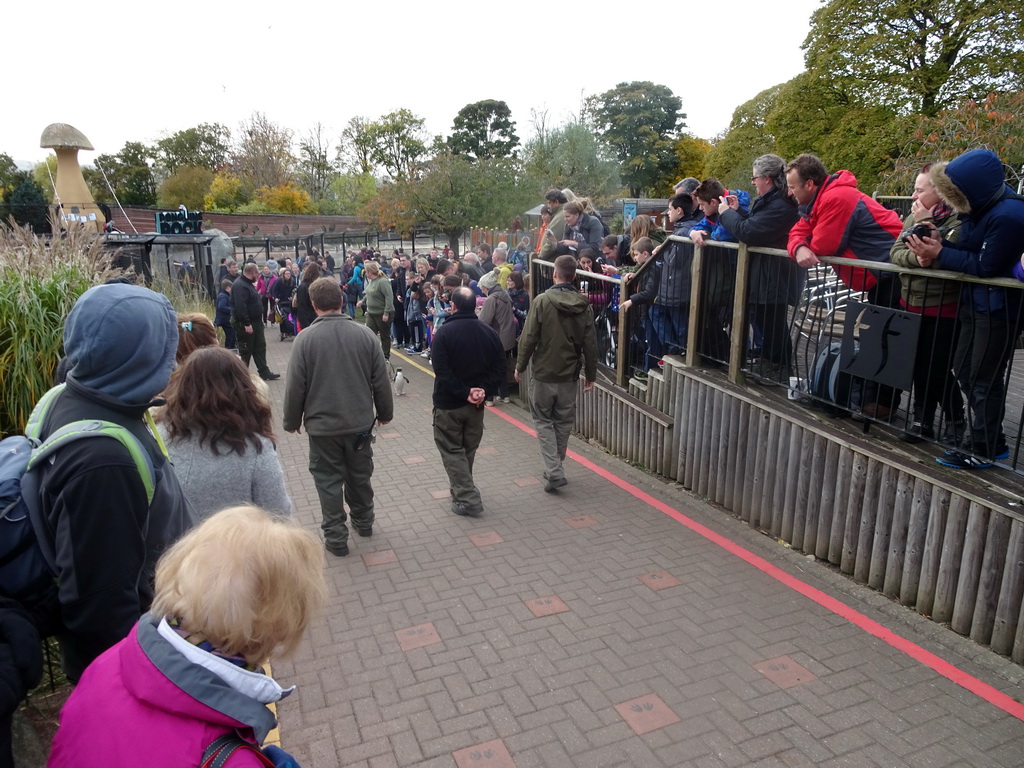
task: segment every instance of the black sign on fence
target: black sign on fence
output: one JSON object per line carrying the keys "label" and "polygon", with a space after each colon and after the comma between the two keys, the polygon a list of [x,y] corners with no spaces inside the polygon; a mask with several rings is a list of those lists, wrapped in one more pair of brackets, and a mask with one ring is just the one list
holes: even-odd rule
{"label": "black sign on fence", "polygon": [[846,311],[839,369],[844,373],[898,389],[904,390],[912,388],[914,367],[920,329],[920,316],[899,310],[850,300],[846,306]]}
{"label": "black sign on fence", "polygon": [[188,211],[183,208],[173,212],[156,212],[156,225],[158,234],[166,235],[177,234],[201,234],[203,212]]}

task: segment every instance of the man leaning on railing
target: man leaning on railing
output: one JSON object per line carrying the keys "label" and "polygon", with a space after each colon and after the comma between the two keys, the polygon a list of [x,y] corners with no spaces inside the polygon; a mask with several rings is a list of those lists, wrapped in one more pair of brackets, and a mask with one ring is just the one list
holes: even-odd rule
{"label": "man leaning on railing", "polygon": [[[785,384],[793,374],[793,353],[789,327],[787,306],[794,306],[799,302],[807,277],[807,271],[790,260],[754,252],[751,256],[749,288],[747,300],[752,321],[762,340],[762,357],[757,371],[764,379]],[[784,159],[772,153],[758,157],[753,163],[751,181],[758,194],[748,212],[744,211],[737,199],[730,197],[719,205],[720,222],[741,242],[753,247],[786,249],[789,231],[799,218],[794,200],[788,195]]]}
{"label": "man leaning on railing", "polygon": [[[891,246],[903,227],[900,217],[857,189],[855,176],[845,169],[830,175],[820,159],[810,154],[801,154],[786,166],[787,187],[800,207],[800,218],[789,232],[788,250],[799,266],[807,268],[818,265],[821,257],[841,257],[879,263],[889,262]],[[840,279],[854,291],[867,291],[869,303],[886,307],[899,307],[899,285],[893,273],[843,265],[833,267]],[[879,385],[875,402],[861,404],[861,412],[870,417],[887,420],[899,405],[900,391]]]}

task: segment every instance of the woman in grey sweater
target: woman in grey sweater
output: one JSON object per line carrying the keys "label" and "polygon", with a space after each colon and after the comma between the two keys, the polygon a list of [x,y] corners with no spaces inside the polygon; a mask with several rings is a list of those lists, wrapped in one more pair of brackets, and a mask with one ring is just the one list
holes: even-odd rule
{"label": "woman in grey sweater", "polygon": [[273,439],[271,406],[259,394],[251,376],[237,356],[220,347],[204,347],[193,352],[174,373],[166,393],[167,404],[156,417],[160,434],[165,441],[179,482],[196,515],[205,518],[226,507],[250,503],[278,515],[290,515],[292,507],[285,487],[284,476]]}

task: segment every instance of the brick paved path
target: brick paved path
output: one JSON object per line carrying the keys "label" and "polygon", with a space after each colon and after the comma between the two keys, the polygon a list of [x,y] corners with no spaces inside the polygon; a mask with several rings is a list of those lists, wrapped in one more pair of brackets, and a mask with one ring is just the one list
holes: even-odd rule
{"label": "brick paved path", "polygon": [[[395,355],[410,380],[407,396],[397,399],[396,421],[381,430],[375,446],[377,521],[372,539],[351,538],[352,555],[328,559],[329,605],[294,658],[275,660],[276,678],[299,689],[279,707],[283,745],[307,768],[420,766],[474,768],[589,766],[1018,766],[1024,763],[1024,722],[767,575],[582,465],[568,461],[569,486],[556,495],[543,493],[536,440],[508,421],[490,412],[475,471],[487,511],[480,520],[450,514],[447,482],[432,441],[429,412],[432,378]],[[569,448],[677,510],[1017,700],[1024,698],[1024,670],[754,532],[733,518],[574,439]],[[306,436],[282,435],[279,447],[299,521],[319,532],[317,497],[306,468]],[[269,333],[271,367],[284,374],[290,346]],[[529,424],[527,412],[502,405],[502,412]],[[278,409],[284,379],[270,385]]]}

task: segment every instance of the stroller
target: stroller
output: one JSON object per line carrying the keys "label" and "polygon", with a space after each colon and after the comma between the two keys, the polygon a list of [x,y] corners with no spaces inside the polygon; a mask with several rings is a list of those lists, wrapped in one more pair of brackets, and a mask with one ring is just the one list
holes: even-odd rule
{"label": "stroller", "polygon": [[277,313],[280,318],[279,328],[280,332],[280,341],[285,341],[286,339],[294,339],[296,332],[296,326],[294,320],[292,304],[279,301],[275,304]]}

